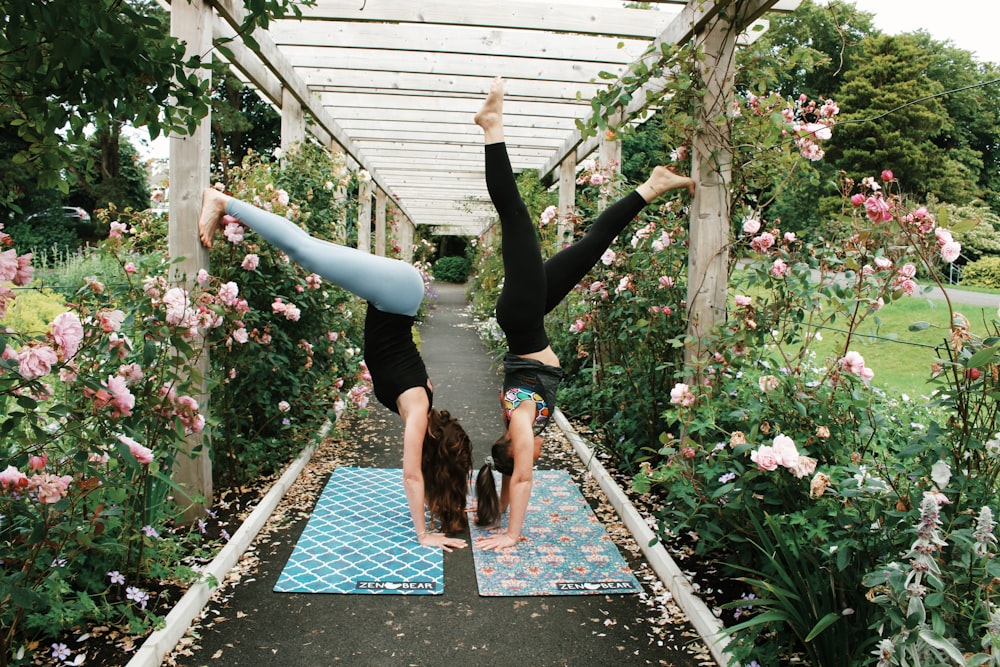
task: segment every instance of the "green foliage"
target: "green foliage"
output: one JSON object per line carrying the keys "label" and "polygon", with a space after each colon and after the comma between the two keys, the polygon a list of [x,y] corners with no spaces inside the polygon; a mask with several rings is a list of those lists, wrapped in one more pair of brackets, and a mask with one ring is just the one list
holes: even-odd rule
{"label": "green foliage", "polygon": [[[75,284],[70,301],[24,291],[0,299],[8,312],[0,338],[0,432],[0,450],[6,467],[0,487],[0,559],[5,564],[0,579],[0,648],[4,664],[33,639],[51,638],[80,625],[128,620],[137,631],[150,628],[163,608],[145,590],[162,579],[194,580],[190,569],[177,564],[175,547],[188,531],[173,533],[172,520],[183,508],[175,504],[176,489],[170,475],[175,462],[188,448],[188,437],[205,425],[192,389],[200,380],[197,370],[205,328],[234,320],[235,312],[226,308],[211,289],[168,289],[165,264],[131,257],[128,247],[115,237],[90,252],[103,255],[102,265],[111,269]],[[219,319],[196,319],[191,298],[214,310]],[[25,276],[13,280],[24,288]]]}
{"label": "green foliage", "polygon": [[65,298],[60,294],[48,289],[24,289],[19,291],[17,297],[8,309],[4,322],[5,326],[12,328],[17,331],[32,335],[44,334],[50,322],[60,313],[66,311]]}
{"label": "green foliage", "polygon": [[961,280],[963,285],[967,285],[1000,290],[1000,256],[989,256],[970,263],[963,267]]}
{"label": "green foliage", "polygon": [[[150,206],[150,198],[147,172],[134,145],[128,139],[122,140],[119,131],[102,131],[96,133],[87,143],[73,151],[75,182],[70,186],[69,199],[93,214],[99,209],[112,207],[120,209],[131,208],[140,211]],[[104,227],[80,234],[83,238],[106,237],[108,229]]]}
{"label": "green foliage", "polygon": [[945,219],[953,230],[955,239],[961,243],[963,255],[972,261],[991,255],[1000,256],[1000,217],[987,207],[973,204],[962,206],[944,204],[936,208],[939,218]]}
{"label": "green foliage", "polygon": [[469,260],[465,257],[451,256],[439,258],[433,265],[433,275],[435,279],[443,282],[458,283],[464,283],[468,278],[471,268]]}
{"label": "green foliage", "polygon": [[215,180],[227,181],[229,168],[241,165],[248,155],[254,153],[270,155],[280,146],[280,115],[253,90],[228,72],[216,85],[212,97],[212,167]]}
{"label": "green foliage", "polygon": [[[211,253],[214,281],[237,286],[246,309],[239,330],[216,330],[213,336],[212,375],[216,387],[212,394],[214,471],[221,483],[233,485],[276,470],[296,454],[303,444],[291,435],[317,429],[325,419],[336,420],[349,399],[363,406],[371,387],[360,378],[361,344],[360,340],[365,304],[341,288],[326,284],[292,263],[274,247],[247,230],[240,241],[230,242],[220,237]],[[334,241],[344,232],[336,225],[345,202],[336,199],[337,185],[349,178],[342,159],[312,144],[299,144],[278,163],[253,154],[241,168],[231,170],[227,189],[237,198],[265,208],[296,222],[312,235]],[[257,259],[254,269],[247,264],[250,255]]]}
{"label": "green foliage", "polygon": [[[67,187],[61,180],[62,170],[72,164],[72,148],[85,142],[89,127],[110,122],[148,128],[152,137],[172,132],[190,133],[209,110],[208,82],[198,76],[212,66],[202,60],[204,54],[185,54],[184,44],[170,35],[168,15],[151,0],[98,0],[94,2],[36,2],[32,0],[9,0],[5,4],[0,33],[0,52],[6,54],[0,65],[0,98],[5,100],[0,126],[8,129],[2,141],[9,157],[0,162],[0,184],[20,186],[33,180],[41,188]],[[252,49],[257,44],[250,36],[256,27],[266,28],[272,15],[300,14],[299,5],[313,4],[306,0],[252,0],[242,3],[247,15],[239,33]],[[19,187],[3,187],[0,201],[8,203]]]}
{"label": "green foliage", "polygon": [[80,239],[75,226],[66,224],[65,216],[58,213],[46,219],[36,218],[31,221],[22,219],[6,224],[2,230],[13,239],[15,246],[41,256],[68,254],[80,246]]}

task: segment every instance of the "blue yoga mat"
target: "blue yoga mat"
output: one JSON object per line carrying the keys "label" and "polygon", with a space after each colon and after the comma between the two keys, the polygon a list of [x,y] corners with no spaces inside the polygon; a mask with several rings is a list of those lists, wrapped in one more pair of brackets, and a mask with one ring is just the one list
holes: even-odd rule
{"label": "blue yoga mat", "polygon": [[478,547],[477,540],[506,530],[507,516],[499,528],[487,529],[471,525],[471,535],[479,592],[480,596],[534,596],[638,593],[643,589],[614,543],[567,472],[562,470],[536,470],[533,474],[533,486],[522,534],[523,539],[516,547],[500,551],[485,551]]}
{"label": "blue yoga mat", "polygon": [[443,554],[441,548],[421,546],[416,540],[403,488],[401,469],[339,467],[334,470],[273,590],[277,592],[361,594],[408,594],[439,595],[443,593]]}

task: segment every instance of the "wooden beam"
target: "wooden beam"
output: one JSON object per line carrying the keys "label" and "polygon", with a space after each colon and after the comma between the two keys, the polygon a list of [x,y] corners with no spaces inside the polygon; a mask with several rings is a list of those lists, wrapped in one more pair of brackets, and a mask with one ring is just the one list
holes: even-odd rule
{"label": "wooden beam", "polygon": [[559,34],[544,34],[544,43],[540,44],[541,37],[537,32],[525,30],[504,30],[486,31],[458,26],[326,23],[279,20],[271,23],[268,31],[273,42],[280,47],[294,45],[314,47],[329,45],[345,48],[359,48],[398,52],[401,60],[410,57],[410,53],[419,52],[446,54],[464,54],[470,56],[511,56],[597,63],[626,63],[639,57],[650,43],[648,39],[607,38]]}
{"label": "wooden beam", "polygon": [[441,1],[383,0],[365,5],[328,0],[318,0],[315,6],[302,8],[303,17],[307,20],[433,24],[474,26],[482,28],[496,28],[551,31],[595,35],[612,35],[624,37],[651,38],[658,34],[657,23],[665,23],[679,10],[665,7],[654,20],[648,10],[583,6],[578,4],[570,8],[551,3],[512,1],[498,3],[492,0],[464,0],[458,9],[455,3]]}
{"label": "wooden beam", "polygon": [[[313,98],[304,82],[274,43],[269,34],[256,31],[254,37],[260,48],[259,53],[254,54],[256,59],[262,61],[297,99],[313,120],[316,126],[322,127],[331,139],[319,138],[324,145],[333,140],[345,150],[360,166],[368,171],[379,186],[391,193],[391,187],[381,181],[380,175],[373,169],[368,168],[367,160],[337,124]],[[208,0],[215,8],[220,18],[228,24],[232,30],[238,30],[246,16],[245,10],[233,0]],[[250,53],[248,49],[241,53]]]}

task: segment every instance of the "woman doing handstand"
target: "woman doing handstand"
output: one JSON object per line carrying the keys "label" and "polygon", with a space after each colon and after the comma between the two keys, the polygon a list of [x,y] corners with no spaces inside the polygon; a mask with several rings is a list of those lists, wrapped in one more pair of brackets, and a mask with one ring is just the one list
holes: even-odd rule
{"label": "woman doing handstand", "polygon": [[[229,215],[284,252],[293,262],[368,301],[365,323],[365,361],[372,378],[373,390],[378,401],[401,417],[404,423],[403,446],[404,490],[419,543],[449,550],[466,547],[466,541],[446,535],[464,529],[468,523],[465,511],[468,471],[472,468],[470,440],[463,427],[446,411],[433,408],[433,388],[412,336],[412,327],[424,294],[423,279],[415,268],[403,261],[382,257],[312,237],[293,222],[209,188],[204,192],[198,230],[202,244],[211,249],[214,235]],[[441,523],[442,532],[429,532],[425,519],[425,501],[433,518]]]}
{"label": "woman doing handstand", "polygon": [[[556,390],[562,376],[558,358],[550,346],[544,327],[544,318],[592,268],[622,230],[654,199],[670,190],[685,188],[693,195],[694,181],[659,165],[645,183],[603,211],[582,238],[543,262],[534,224],[519,193],[504,143],[503,120],[503,80],[496,78],[475,122],[484,130],[486,184],[501,223],[504,284],[496,304],[496,318],[507,339],[508,351],[504,360],[504,379],[500,402],[507,430],[493,446],[491,454],[477,476],[477,525],[494,526],[509,505],[510,515],[506,532],[480,539],[482,549],[500,549],[515,546],[520,538],[532,485],[532,468],[541,451],[541,434],[556,406]],[[501,491],[498,498],[492,470],[502,473]]]}

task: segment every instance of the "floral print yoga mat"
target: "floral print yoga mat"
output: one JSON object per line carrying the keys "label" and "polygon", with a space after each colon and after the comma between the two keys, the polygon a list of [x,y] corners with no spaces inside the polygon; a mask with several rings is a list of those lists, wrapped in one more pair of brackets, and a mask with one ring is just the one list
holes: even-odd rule
{"label": "floral print yoga mat", "polygon": [[472,545],[480,596],[534,596],[639,593],[641,586],[615,545],[566,471],[560,470],[535,470],[533,476],[533,487],[522,534],[524,538],[516,548],[500,551],[484,551],[477,546],[477,539],[506,529],[506,514],[502,526],[493,530],[471,526]]}
{"label": "floral print yoga mat", "polygon": [[422,546],[414,539],[412,523],[403,489],[401,469],[383,469],[338,467],[333,472],[318,501],[310,518],[273,590],[277,592],[314,593],[439,595],[443,593],[443,551],[439,548]]}

